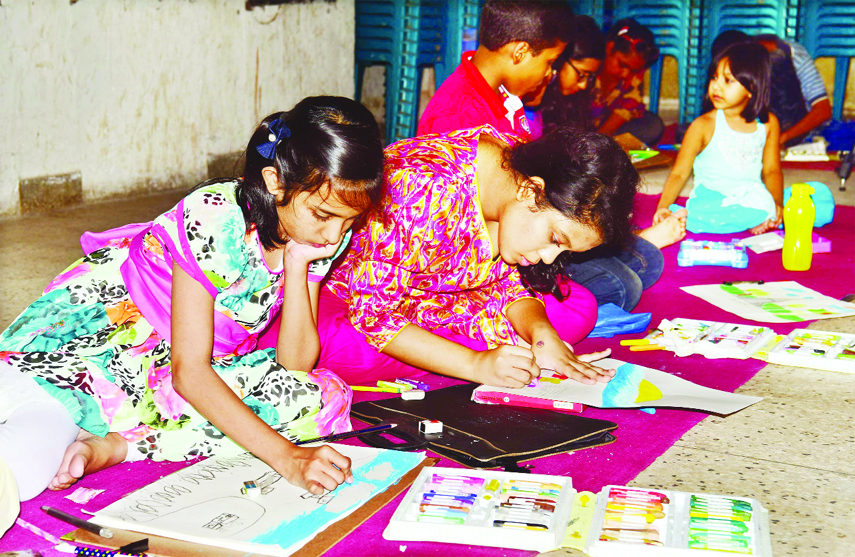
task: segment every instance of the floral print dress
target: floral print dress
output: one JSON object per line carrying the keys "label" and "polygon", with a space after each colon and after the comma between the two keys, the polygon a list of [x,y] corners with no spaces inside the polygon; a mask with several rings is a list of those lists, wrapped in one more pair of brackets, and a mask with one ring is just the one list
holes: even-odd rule
{"label": "floral print dress", "polygon": [[172,389],[169,315],[173,261],[198,280],[215,299],[215,339],[212,366],[221,378],[260,418],[290,439],[305,439],[348,428],[349,390],[333,373],[323,370],[307,372],[287,370],[275,362],[275,349],[254,350],[257,335],[273,320],[280,306],[284,271],[268,269],[254,226],[248,231],[235,197],[236,182],[223,182],[200,187],[151,223],[129,226],[81,239],[87,255],[73,264],[50,284],[41,298],[29,306],[0,337],[0,359],[33,378],[66,407],[79,427],[100,436],[117,431],[150,460],[180,460],[188,457],[235,454],[245,451],[222,434]]}
{"label": "floral print dress", "polygon": [[482,212],[476,171],[478,141],[483,134],[513,146],[521,139],[496,131],[491,125],[476,128],[401,140],[385,149],[385,167],[386,190],[382,210],[370,213],[364,226],[354,233],[351,250],[330,276],[327,285],[334,294],[347,303],[350,321],[372,347],[380,351],[408,324],[415,324],[429,331],[445,330],[487,343],[490,348],[518,342],[517,334],[506,315],[507,308],[516,301],[534,296],[524,284],[516,268],[505,263],[494,251]]}

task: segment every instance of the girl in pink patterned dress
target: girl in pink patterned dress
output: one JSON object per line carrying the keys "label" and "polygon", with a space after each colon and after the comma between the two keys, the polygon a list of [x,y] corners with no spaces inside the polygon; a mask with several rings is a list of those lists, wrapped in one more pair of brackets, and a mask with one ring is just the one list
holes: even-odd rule
{"label": "girl in pink patterned dress", "polygon": [[[313,369],[321,348],[316,326],[318,291],[334,255],[345,249],[350,227],[360,214],[379,203],[383,184],[383,155],[379,129],[370,112],[354,100],[338,97],[309,97],[290,110],[268,116],[256,130],[246,149],[242,179],[204,182],[155,221],[84,236],[81,242],[87,255],[68,268],[0,336],[0,507],[36,496],[47,487],[63,490],[82,476],[126,459],[179,460],[201,456],[230,456],[250,451],[291,482],[319,494],[350,480],[350,460],[328,446],[305,448],[289,442],[349,430],[350,390],[329,370]],[[284,316],[271,349],[257,350],[257,339],[281,309]],[[9,476],[14,477],[15,492],[1,490]],[[0,535],[10,525],[0,522]]]}
{"label": "girl in pink patterned dress", "polygon": [[585,383],[610,380],[610,373],[587,363],[606,354],[575,355],[571,345],[585,337],[595,323],[597,307],[592,295],[583,289],[571,289],[565,301],[533,293],[532,288],[552,289],[556,278],[528,276],[538,262],[550,263],[563,251],[584,251],[603,243],[620,243],[631,233],[630,212],[639,177],[624,152],[613,140],[598,133],[560,129],[529,144],[487,126],[403,140],[386,148],[386,190],[383,208],[368,214],[367,224],[354,234],[351,251],[330,276],[320,301],[319,330],[323,341],[320,365],[332,367],[347,382],[360,383],[426,370],[489,385],[521,387],[539,375],[539,368],[553,369]]}

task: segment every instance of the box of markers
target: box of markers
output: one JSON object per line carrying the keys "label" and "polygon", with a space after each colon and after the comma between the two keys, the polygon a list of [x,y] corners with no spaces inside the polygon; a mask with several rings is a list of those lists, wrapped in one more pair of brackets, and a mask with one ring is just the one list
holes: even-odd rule
{"label": "box of markers", "polygon": [[582,550],[591,557],[608,557],[672,555],[691,557],[726,553],[772,557],[768,512],[757,500],[749,498],[608,485],[598,494],[587,492],[577,493],[569,477],[449,468],[425,468],[414,482],[383,533],[384,539],[402,541],[431,541],[541,551],[570,547]]}
{"label": "box of markers", "polygon": [[851,334],[803,329],[795,329],[769,351],[768,360],[771,363],[850,373],[855,373],[855,335]]}
{"label": "box of markers", "polygon": [[673,555],[690,556],[719,555],[725,553],[771,557],[772,553],[768,511],[756,499],[666,490],[654,490],[622,486],[606,486],[599,494],[584,552],[591,557],[607,557]]}
{"label": "box of markers", "polygon": [[548,551],[559,547],[566,531],[575,494],[570,477],[566,477],[481,470],[443,468],[424,468],[396,510],[383,534],[384,539],[406,541],[434,541],[540,551]]}

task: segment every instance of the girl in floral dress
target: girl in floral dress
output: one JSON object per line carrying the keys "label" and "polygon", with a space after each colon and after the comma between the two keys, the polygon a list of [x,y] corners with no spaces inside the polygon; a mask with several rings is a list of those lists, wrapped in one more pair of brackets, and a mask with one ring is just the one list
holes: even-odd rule
{"label": "girl in floral dress", "polygon": [[[87,255],[67,269],[0,336],[0,470],[15,477],[20,500],[32,499],[46,487],[66,488],[82,475],[123,460],[172,460],[251,451],[291,482],[317,493],[350,480],[349,460],[329,447],[301,448],[290,442],[349,429],[350,390],[329,370],[313,369],[321,349],[316,324],[319,286],[333,259],[346,248],[354,219],[378,203],[382,193],[383,153],[378,126],[368,110],[350,99],[316,96],[299,102],[291,111],[269,115],[255,131],[247,147],[242,179],[204,182],[169,211],[150,222],[84,236],[81,242]],[[257,338],[281,310],[283,314],[274,349],[257,350]]]}
{"label": "girl in floral dress", "polygon": [[355,234],[352,249],[330,276],[320,301],[319,330],[322,340],[321,365],[330,366],[349,382],[362,383],[426,370],[489,385],[521,387],[539,375],[539,368],[549,368],[586,383],[610,380],[610,373],[587,362],[605,354],[575,355],[571,347],[592,329],[597,313],[596,301],[586,290],[574,288],[560,293],[564,300],[532,293],[533,289],[552,291],[557,278],[536,273],[552,269],[537,262],[551,263],[563,251],[584,251],[601,244],[620,244],[631,233],[630,212],[639,176],[616,141],[595,132],[561,129],[528,143],[487,126],[476,128],[403,140],[386,148],[386,193],[382,209],[369,214],[365,225]]}

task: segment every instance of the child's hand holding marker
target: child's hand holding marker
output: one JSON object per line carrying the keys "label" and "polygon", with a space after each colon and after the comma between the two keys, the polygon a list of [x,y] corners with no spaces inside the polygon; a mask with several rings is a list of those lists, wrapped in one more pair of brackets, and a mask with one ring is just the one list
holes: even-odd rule
{"label": "child's hand holding marker", "polygon": [[342,483],[353,483],[353,476],[351,470],[351,460],[327,445],[317,447],[306,447],[294,446],[292,451],[286,457],[282,466],[276,468],[287,481],[316,495],[321,495],[326,491],[333,491]]}

